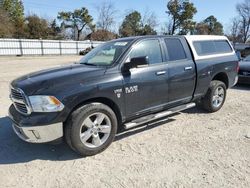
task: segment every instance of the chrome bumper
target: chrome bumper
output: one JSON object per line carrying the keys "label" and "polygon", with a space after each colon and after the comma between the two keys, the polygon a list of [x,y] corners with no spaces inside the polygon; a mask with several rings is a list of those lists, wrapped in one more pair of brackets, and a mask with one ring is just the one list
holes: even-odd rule
{"label": "chrome bumper", "polygon": [[46,143],[54,141],[62,137],[63,137],[63,125],[62,123],[58,123],[49,125],[42,126],[26,127],[21,127],[13,123],[12,126],[15,132],[18,136],[18,137],[27,142],[34,143]]}

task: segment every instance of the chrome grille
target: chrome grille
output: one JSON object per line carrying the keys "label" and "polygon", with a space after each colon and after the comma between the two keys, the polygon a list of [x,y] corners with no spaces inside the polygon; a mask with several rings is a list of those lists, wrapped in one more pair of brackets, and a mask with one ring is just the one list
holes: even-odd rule
{"label": "chrome grille", "polygon": [[23,100],[23,98],[22,94],[18,91],[14,89],[11,89],[11,95],[14,99]]}
{"label": "chrome grille", "polygon": [[15,102],[15,105],[18,110],[23,113],[26,114],[28,113],[28,110],[25,104],[20,104],[22,103]]}
{"label": "chrome grille", "polygon": [[28,106],[27,103],[25,95],[22,91],[23,90],[11,88],[11,94],[10,96],[17,111],[20,112],[20,113],[25,115],[30,114],[30,111]]}

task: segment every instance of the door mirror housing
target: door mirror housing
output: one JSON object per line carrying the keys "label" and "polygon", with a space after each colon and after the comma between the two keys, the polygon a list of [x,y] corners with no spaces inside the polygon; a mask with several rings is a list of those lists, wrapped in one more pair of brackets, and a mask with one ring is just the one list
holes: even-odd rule
{"label": "door mirror housing", "polygon": [[125,63],[123,67],[123,71],[127,72],[128,71],[133,68],[136,68],[140,66],[147,65],[149,64],[148,57],[149,56],[141,56],[143,57],[139,57],[131,58],[130,62]]}

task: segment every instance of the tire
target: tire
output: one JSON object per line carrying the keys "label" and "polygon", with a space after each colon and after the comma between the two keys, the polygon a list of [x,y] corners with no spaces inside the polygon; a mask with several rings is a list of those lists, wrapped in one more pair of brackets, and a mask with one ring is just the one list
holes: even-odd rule
{"label": "tire", "polygon": [[100,103],[90,103],[92,104],[87,104],[81,107],[74,111],[66,122],[64,131],[65,133],[65,138],[67,143],[74,151],[83,156],[92,156],[102,152],[112,143],[115,137],[117,130],[118,125],[116,116],[112,109],[105,105]]}
{"label": "tire", "polygon": [[211,113],[219,111],[222,107],[223,106],[226,99],[227,91],[225,83],[221,82],[222,81],[213,80],[212,82],[211,80],[210,86],[206,94],[202,99],[201,102],[201,106],[207,111]]}

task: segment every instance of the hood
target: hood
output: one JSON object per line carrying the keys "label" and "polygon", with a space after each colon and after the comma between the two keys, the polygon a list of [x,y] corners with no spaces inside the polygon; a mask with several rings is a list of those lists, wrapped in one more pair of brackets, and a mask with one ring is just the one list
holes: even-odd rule
{"label": "hood", "polygon": [[29,95],[33,95],[34,93],[38,94],[42,94],[44,90],[49,90],[50,88],[54,88],[63,87],[72,83],[73,84],[83,84],[85,83],[92,78],[97,76],[99,77],[103,75],[105,71],[105,67],[97,67],[85,65],[77,64],[73,64],[75,65],[65,66],[59,67],[40,71],[28,74],[18,78],[13,81],[12,80],[11,86],[15,88],[19,88],[23,90],[25,94]]}
{"label": "hood", "polygon": [[240,64],[240,70],[246,71],[250,71],[250,61],[241,61]]}

